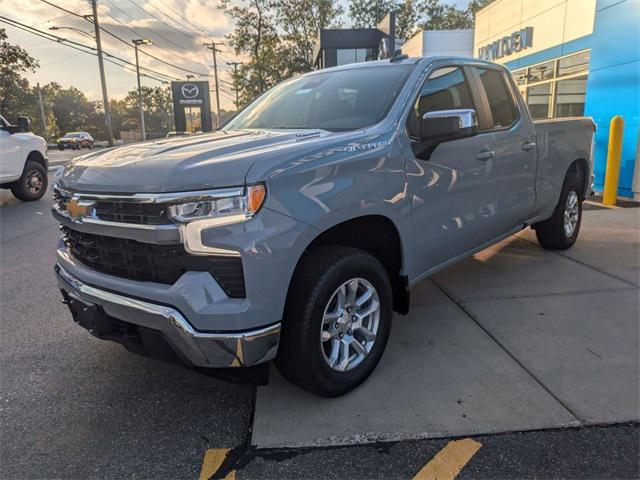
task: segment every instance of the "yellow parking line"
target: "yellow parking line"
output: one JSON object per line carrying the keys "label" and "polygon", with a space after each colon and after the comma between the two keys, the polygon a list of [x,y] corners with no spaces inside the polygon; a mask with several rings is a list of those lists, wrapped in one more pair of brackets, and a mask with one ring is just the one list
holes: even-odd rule
{"label": "yellow parking line", "polygon": [[469,438],[457,441],[451,441],[441,450],[414,476],[413,480],[451,480],[455,478],[462,469],[483,445]]}
{"label": "yellow parking line", "polygon": [[[217,472],[225,459],[230,449],[226,448],[222,448],[218,449],[208,449],[205,454],[199,478],[199,480],[208,480]],[[225,477],[225,480],[235,480],[235,470],[231,470]]]}

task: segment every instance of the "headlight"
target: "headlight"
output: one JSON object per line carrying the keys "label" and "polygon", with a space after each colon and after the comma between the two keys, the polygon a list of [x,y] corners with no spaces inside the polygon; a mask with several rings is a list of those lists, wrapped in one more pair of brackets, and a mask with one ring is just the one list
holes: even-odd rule
{"label": "headlight", "polygon": [[207,198],[181,204],[173,205],[168,208],[169,216],[172,220],[181,223],[190,223],[198,221],[207,220],[207,226],[221,225],[245,220],[256,214],[264,202],[266,191],[265,186],[261,184],[248,186],[242,194],[234,189],[227,189],[214,192]]}

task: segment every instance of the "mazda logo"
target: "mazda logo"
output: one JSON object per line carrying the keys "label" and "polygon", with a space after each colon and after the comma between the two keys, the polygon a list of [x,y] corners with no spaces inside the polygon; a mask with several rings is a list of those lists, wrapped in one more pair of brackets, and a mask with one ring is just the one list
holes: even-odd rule
{"label": "mazda logo", "polygon": [[184,98],[191,99],[192,99],[198,96],[199,92],[199,90],[197,86],[193,84],[186,84],[181,87],[181,91]]}

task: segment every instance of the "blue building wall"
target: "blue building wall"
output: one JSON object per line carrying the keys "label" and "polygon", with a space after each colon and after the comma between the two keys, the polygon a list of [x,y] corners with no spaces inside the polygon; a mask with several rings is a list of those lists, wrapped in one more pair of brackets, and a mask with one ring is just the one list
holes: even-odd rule
{"label": "blue building wall", "polygon": [[633,197],[632,186],[640,119],[640,0],[597,0],[594,32],[591,36],[591,56],[585,108],[585,115],[593,117],[597,126],[595,160],[596,190],[602,190],[605,172],[610,121],[616,115],[622,115],[625,121],[620,179],[618,195]]}
{"label": "blue building wall", "polygon": [[607,154],[610,121],[616,115],[623,116],[625,123],[621,169],[618,195],[633,197],[632,186],[640,122],[640,0],[597,0],[594,33],[506,63],[507,68],[513,70],[590,48],[590,64],[585,105],[585,116],[592,116],[597,126],[595,156],[595,186],[600,192],[603,188]]}

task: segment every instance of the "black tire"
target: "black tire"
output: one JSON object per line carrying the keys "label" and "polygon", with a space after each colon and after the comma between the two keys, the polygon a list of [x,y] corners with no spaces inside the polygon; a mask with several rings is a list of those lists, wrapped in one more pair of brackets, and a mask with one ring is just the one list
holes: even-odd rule
{"label": "black tire", "polygon": [[[568,172],[563,185],[559,200],[550,218],[533,226],[538,241],[543,248],[554,250],[565,250],[571,248],[576,241],[579,233],[582,216],[582,203],[583,199],[582,190],[582,183],[579,175],[573,172]],[[568,234],[565,230],[565,210],[568,208],[567,203],[567,199],[574,194],[577,198],[577,222],[571,234]]]}
{"label": "black tire", "polygon": [[[276,365],[281,373],[292,383],[304,389],[322,396],[333,397],[343,395],[360,385],[375,369],[385,349],[392,323],[392,288],[387,274],[381,263],[369,253],[358,249],[335,246],[319,248],[305,254],[293,277],[288,296]],[[320,338],[324,311],[338,287],[352,278],[365,279],[374,287],[379,299],[380,309],[378,329],[374,343],[370,351],[358,365],[347,371],[337,371],[331,368],[325,359]]]}
{"label": "black tire", "polygon": [[60,145],[58,146],[58,150],[62,151],[64,150],[64,146]]}
{"label": "black tire", "polygon": [[[11,191],[15,197],[23,201],[35,201],[40,199],[46,192],[48,184],[48,177],[47,172],[43,165],[34,161],[27,161],[22,175],[20,179],[14,182],[11,186]],[[35,189],[36,185],[33,180],[39,178],[39,188]]]}

